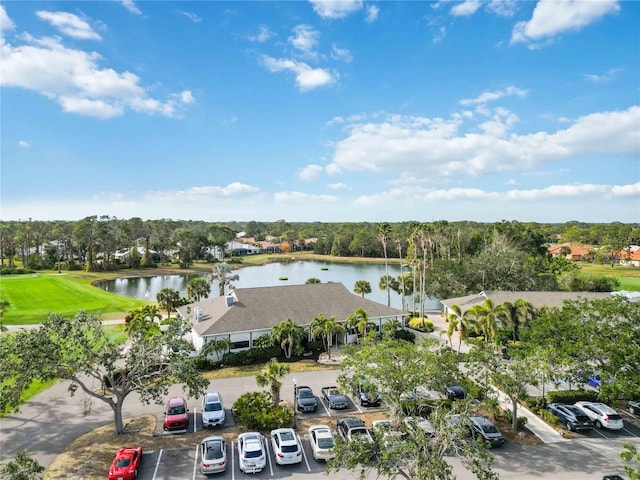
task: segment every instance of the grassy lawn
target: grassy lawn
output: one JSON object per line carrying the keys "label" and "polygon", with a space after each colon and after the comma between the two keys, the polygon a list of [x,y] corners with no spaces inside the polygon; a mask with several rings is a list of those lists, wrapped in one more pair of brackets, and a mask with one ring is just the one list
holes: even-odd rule
{"label": "grassy lawn", "polygon": [[[254,376],[262,370],[265,364],[256,364],[254,365],[227,367],[216,370],[211,370],[204,373],[205,378],[212,380],[215,379],[239,377]],[[319,364],[312,360],[301,360],[299,361],[285,364],[290,367],[290,373],[295,373],[322,370],[333,370],[337,368],[335,365],[325,365]]]}
{"label": "grassy lawn", "polygon": [[619,290],[640,291],[640,268],[627,266],[620,266],[618,265],[612,268],[610,265],[595,264],[589,263],[580,263],[582,273],[586,275],[603,275],[616,277],[620,283]]}
{"label": "grassy lawn", "polygon": [[149,303],[144,301],[119,296],[102,290],[91,285],[91,281],[95,280],[95,276],[90,276],[70,274],[55,274],[40,273],[32,275],[6,275],[0,277],[0,299],[9,302],[10,306],[5,313],[4,321],[5,325],[19,325],[39,323],[50,313],[57,313],[67,317],[71,317],[81,310],[93,313],[103,313],[103,319],[120,318],[134,307]]}

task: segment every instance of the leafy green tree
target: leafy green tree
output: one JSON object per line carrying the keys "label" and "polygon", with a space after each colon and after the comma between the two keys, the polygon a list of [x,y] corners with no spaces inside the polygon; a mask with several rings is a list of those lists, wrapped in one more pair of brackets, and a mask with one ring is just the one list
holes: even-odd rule
{"label": "leafy green tree", "polygon": [[392,288],[390,282],[391,277],[389,276],[388,261],[388,256],[387,247],[390,237],[392,230],[390,225],[386,222],[379,225],[379,233],[383,248],[384,259],[385,265],[385,275],[384,288],[383,287],[383,281],[381,278],[380,285],[381,289],[386,289],[387,295],[387,306],[390,306],[391,302],[390,296],[390,292]]}
{"label": "leafy green tree", "polygon": [[518,299],[515,303],[508,302],[504,302],[496,307],[496,315],[501,324],[512,329],[512,337],[513,341],[517,341],[520,338],[518,332],[521,327],[526,325],[535,313],[535,309],[531,303],[523,299]]}
{"label": "leafy green tree", "polygon": [[124,333],[130,336],[137,332],[148,336],[160,333],[159,322],[161,322],[163,318],[156,305],[145,305],[145,306],[132,309],[125,318]]}
{"label": "leafy green tree", "polygon": [[398,291],[398,286],[397,281],[395,277],[389,275],[385,275],[380,278],[379,285],[380,290],[387,290],[387,296],[388,306],[390,306],[390,290]]}
{"label": "leafy green tree", "polygon": [[204,298],[208,298],[209,294],[211,291],[211,286],[208,281],[201,277],[197,277],[189,281],[187,285],[187,295],[191,301],[197,302]]}
{"label": "leafy green tree", "polygon": [[156,299],[158,303],[163,309],[167,311],[168,318],[171,318],[171,312],[176,311],[176,309],[181,303],[180,295],[178,291],[171,288],[165,287],[156,295]]}
{"label": "leafy green tree", "polygon": [[288,365],[282,364],[272,360],[266,363],[264,368],[256,375],[256,382],[259,387],[268,387],[270,391],[273,406],[279,405],[280,401],[280,393],[282,386],[282,379],[286,374],[290,372],[290,368]]}
{"label": "leafy green tree", "polygon": [[292,354],[301,350],[301,342],[305,335],[306,331],[303,327],[297,325],[292,319],[289,318],[272,327],[271,332],[272,336],[282,349],[284,354],[287,359],[291,358]]}
{"label": "leafy green tree", "polygon": [[365,294],[367,294],[371,293],[371,286],[369,282],[365,280],[358,280],[355,282],[354,289],[354,293],[359,294],[364,298]]}
{"label": "leafy green tree", "polygon": [[325,350],[328,354],[329,360],[331,357],[331,348],[334,342],[332,342],[334,335],[345,332],[345,327],[340,323],[336,322],[335,317],[326,318],[323,314],[321,314],[312,320],[310,327],[311,331],[311,337],[315,340],[319,338],[322,340]]}
{"label": "leafy green tree", "polygon": [[224,296],[226,287],[231,285],[235,281],[239,280],[239,274],[232,274],[232,269],[228,263],[222,262],[224,263],[218,263],[213,266],[212,272],[210,276],[211,281],[214,281],[218,283],[219,291],[219,296]]}
{"label": "leafy green tree", "polygon": [[[432,404],[430,418],[436,430],[434,437],[428,435],[406,416],[404,396],[419,387],[440,391],[460,377],[456,356],[452,352],[443,354],[438,341],[433,338],[425,338],[420,344],[385,338],[378,342],[366,343],[358,347],[346,346],[343,350],[344,358],[338,382],[342,389],[349,392],[357,381],[364,380],[382,396],[389,407],[389,418],[393,426],[402,435],[385,437],[385,449],[366,442],[350,442],[338,441],[335,448],[336,458],[328,463],[328,469],[330,474],[342,469],[356,471],[361,479],[376,475],[380,477],[396,478],[400,470],[406,478],[437,480],[452,480],[454,476],[446,455],[455,452],[465,466],[475,473],[477,478],[490,479],[498,478],[491,470],[491,459],[483,444],[474,442],[460,442],[468,425],[468,404],[464,402],[444,402]],[[464,420],[456,424],[451,421],[455,413]]]}
{"label": "leafy green tree", "polygon": [[321,283],[321,280],[315,277],[311,277],[306,280],[305,284],[316,284]]}
{"label": "leafy green tree", "polygon": [[[0,409],[16,408],[19,404],[21,394],[35,380],[47,381],[57,379],[70,381],[69,391],[72,396],[79,388],[88,395],[109,405],[113,411],[115,431],[118,435],[124,432],[122,409],[125,399],[133,392],[137,393],[142,403],[162,402],[167,395],[169,386],[179,382],[192,398],[202,395],[209,383],[194,366],[194,361],[190,356],[194,346],[183,338],[191,331],[188,323],[177,319],[171,322],[167,333],[148,336],[138,331],[132,331],[127,349],[106,335],[99,317],[79,311],[74,318],[68,319],[58,315],[50,315],[38,329],[22,330],[13,335],[0,335],[0,350],[5,352],[3,368],[0,372]],[[101,390],[94,387],[96,383],[110,386]]]}
{"label": "leafy green tree", "polygon": [[44,467],[40,465],[37,461],[29,456],[26,451],[22,450],[21,449],[11,461],[0,465],[0,480],[39,480],[43,478]]}
{"label": "leafy green tree", "polygon": [[640,453],[638,453],[637,448],[633,444],[629,443],[623,443],[623,450],[620,455],[620,457],[625,463],[624,469],[630,480],[640,480]]}

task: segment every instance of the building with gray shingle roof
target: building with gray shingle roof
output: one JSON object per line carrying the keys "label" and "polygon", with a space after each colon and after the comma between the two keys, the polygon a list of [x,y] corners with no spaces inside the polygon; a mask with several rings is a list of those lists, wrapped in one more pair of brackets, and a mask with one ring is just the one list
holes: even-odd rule
{"label": "building with gray shingle roof", "polygon": [[[337,322],[343,322],[360,307],[365,311],[370,321],[380,328],[383,323],[393,320],[399,320],[403,326],[403,312],[351,293],[342,283],[320,283],[312,284],[234,289],[230,295],[206,299],[178,308],[178,315],[189,320],[192,326],[192,341],[196,350],[200,350],[206,341],[213,339],[230,338],[234,349],[250,348],[256,338],[270,334],[271,328],[290,318],[301,326],[309,326],[314,318],[322,314],[327,318],[334,317]],[[351,341],[346,336],[341,341]]]}

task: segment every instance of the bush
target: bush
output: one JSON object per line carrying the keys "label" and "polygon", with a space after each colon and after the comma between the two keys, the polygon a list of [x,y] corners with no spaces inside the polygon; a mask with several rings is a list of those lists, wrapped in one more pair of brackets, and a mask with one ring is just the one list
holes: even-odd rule
{"label": "bush", "polygon": [[540,417],[545,421],[550,424],[554,426],[555,426],[559,425],[560,421],[558,417],[557,417],[548,410],[544,409],[540,409],[539,412]]}
{"label": "bush", "polygon": [[21,267],[11,268],[5,267],[0,270],[0,275],[19,274],[28,274],[35,273],[35,270],[29,268],[25,268]]}
{"label": "bush", "polygon": [[292,410],[282,405],[273,406],[269,392],[249,392],[240,396],[233,405],[233,411],[237,418],[238,422],[247,429],[252,430],[269,430],[291,426],[293,421],[293,414]]}
{"label": "bush", "polygon": [[394,333],[394,338],[400,340],[409,341],[407,342],[415,343],[416,337],[415,333],[411,331],[404,329],[399,329],[401,330],[396,330]]}
{"label": "bush", "polygon": [[408,323],[408,327],[421,332],[434,332],[434,325],[432,321],[425,318],[417,317],[412,317]]}
{"label": "bush", "polygon": [[280,356],[280,347],[275,347],[263,348],[253,348],[236,352],[228,352],[223,355],[222,363],[226,366],[233,366],[248,365],[265,362],[272,358]]}
{"label": "bush", "polygon": [[578,401],[589,401],[593,402],[598,400],[598,392],[591,390],[586,390],[583,389],[579,390],[564,390],[547,392],[546,399],[548,403],[565,403],[572,404]]}

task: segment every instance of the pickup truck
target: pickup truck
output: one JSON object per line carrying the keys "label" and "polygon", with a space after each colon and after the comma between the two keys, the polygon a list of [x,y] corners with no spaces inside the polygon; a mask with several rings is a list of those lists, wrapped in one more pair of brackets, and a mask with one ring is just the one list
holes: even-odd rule
{"label": "pickup truck", "polygon": [[332,409],[345,409],[349,407],[349,402],[346,396],[339,391],[338,387],[334,386],[327,387],[323,387],[321,390],[321,394],[324,399],[328,405]]}
{"label": "pickup truck", "polygon": [[344,440],[348,442],[358,439],[372,443],[374,442],[373,438],[362,420],[356,417],[339,417],[336,422],[336,429],[339,436]]}

